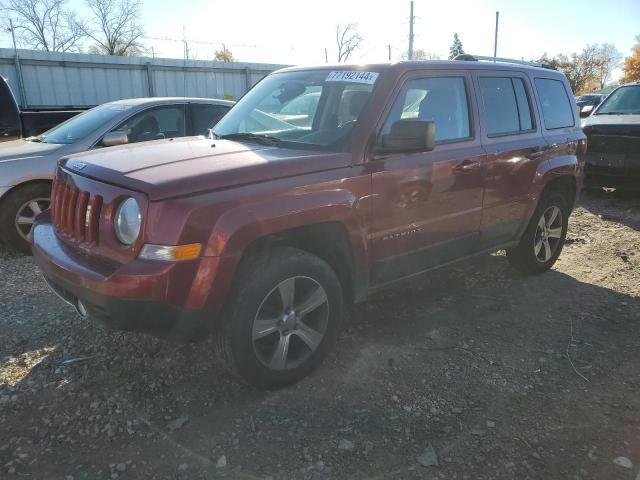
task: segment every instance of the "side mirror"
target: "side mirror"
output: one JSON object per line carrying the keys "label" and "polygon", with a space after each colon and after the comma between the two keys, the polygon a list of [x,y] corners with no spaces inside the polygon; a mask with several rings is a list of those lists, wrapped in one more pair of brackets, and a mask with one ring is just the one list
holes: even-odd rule
{"label": "side mirror", "polygon": [[583,107],[582,107],[580,111],[580,117],[586,117],[590,115],[594,109],[594,106],[592,105],[587,105]]}
{"label": "side mirror", "polygon": [[126,133],[121,131],[115,131],[107,133],[102,140],[102,145],[106,147],[121,145],[130,143],[128,137]]}
{"label": "side mirror", "polygon": [[381,141],[377,152],[383,154],[394,153],[410,153],[427,152],[433,150],[435,146],[435,123],[431,121],[399,120],[392,124],[391,129],[389,134],[382,135]]}

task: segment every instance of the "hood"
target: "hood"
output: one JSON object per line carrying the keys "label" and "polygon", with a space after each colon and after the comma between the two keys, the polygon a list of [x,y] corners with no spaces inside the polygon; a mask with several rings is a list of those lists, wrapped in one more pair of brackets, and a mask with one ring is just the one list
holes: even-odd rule
{"label": "hood", "polygon": [[264,146],[251,142],[242,143],[228,140],[214,140],[190,137],[186,138],[154,141],[135,145],[126,145],[74,155],[63,160],[66,169],[80,175],[145,193],[152,201],[227,188],[286,177],[345,167],[351,165],[351,153],[332,153]]}
{"label": "hood", "polygon": [[633,115],[608,115],[591,115],[583,120],[583,127],[589,126],[602,125],[640,125],[640,115],[637,114]]}
{"label": "hood", "polygon": [[22,139],[0,143],[0,162],[42,157],[61,149],[66,145],[56,144],[51,144],[35,142],[31,142]]}

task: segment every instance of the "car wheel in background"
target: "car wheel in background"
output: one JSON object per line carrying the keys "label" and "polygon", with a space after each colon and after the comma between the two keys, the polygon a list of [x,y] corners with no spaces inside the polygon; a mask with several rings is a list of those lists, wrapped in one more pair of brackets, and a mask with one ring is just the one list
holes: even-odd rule
{"label": "car wheel in background", "polygon": [[219,355],[227,366],[250,384],[259,388],[277,388],[299,381],[316,367],[336,340],[344,308],[341,286],[336,274],[326,262],[315,256],[297,249],[277,246],[244,262],[234,283],[234,289],[215,343]]}
{"label": "car wheel in background", "polygon": [[508,258],[514,266],[523,272],[530,274],[541,273],[550,269],[559,257],[564,244],[567,232],[569,211],[565,197],[559,193],[551,191],[544,194],[539,203],[529,224],[516,248],[507,250]]}
{"label": "car wheel in background", "polygon": [[16,188],[7,194],[0,204],[0,238],[11,248],[27,254],[31,253],[30,245],[27,238],[31,232],[36,216],[48,209],[50,204],[51,186],[45,183],[35,183]]}

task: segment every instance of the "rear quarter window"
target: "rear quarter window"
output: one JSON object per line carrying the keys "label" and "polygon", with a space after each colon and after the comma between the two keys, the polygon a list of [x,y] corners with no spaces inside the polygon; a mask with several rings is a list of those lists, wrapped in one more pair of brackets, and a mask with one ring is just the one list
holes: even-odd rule
{"label": "rear quarter window", "polygon": [[535,85],[540,101],[545,127],[548,130],[575,126],[573,108],[563,83],[558,80],[535,78]]}

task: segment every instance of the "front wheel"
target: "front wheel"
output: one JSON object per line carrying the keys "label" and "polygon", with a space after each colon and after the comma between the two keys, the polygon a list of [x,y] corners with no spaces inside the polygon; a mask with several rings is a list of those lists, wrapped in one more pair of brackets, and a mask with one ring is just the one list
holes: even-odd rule
{"label": "front wheel", "polygon": [[2,201],[0,209],[0,237],[10,247],[27,254],[32,253],[27,239],[33,228],[35,218],[42,212],[48,209],[50,205],[51,185],[43,183],[35,183],[17,188],[9,193]]}
{"label": "front wheel", "polygon": [[514,266],[525,273],[532,274],[541,273],[550,269],[559,257],[564,244],[567,232],[569,212],[565,198],[557,192],[549,192],[543,196],[534,214],[517,247],[507,251],[508,258]]}
{"label": "front wheel", "polygon": [[333,269],[322,259],[300,250],[286,247],[279,247],[267,251],[244,262],[240,269],[229,304],[225,310],[224,321],[216,342],[218,352],[226,364],[249,383],[259,388],[277,388],[296,382],[305,376],[319,364],[336,339],[343,311],[343,297],[340,283]]}

